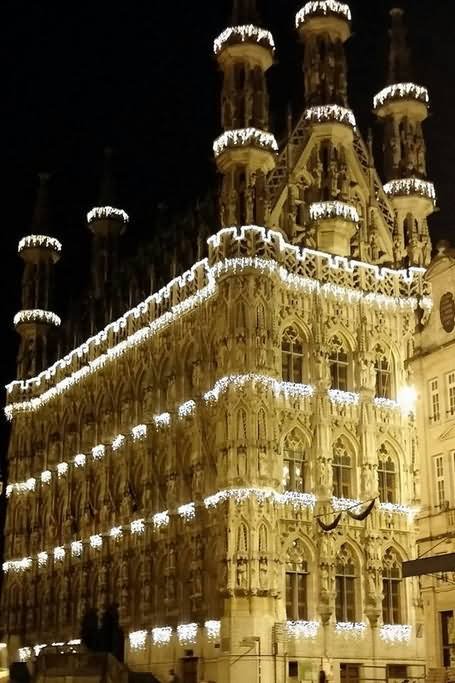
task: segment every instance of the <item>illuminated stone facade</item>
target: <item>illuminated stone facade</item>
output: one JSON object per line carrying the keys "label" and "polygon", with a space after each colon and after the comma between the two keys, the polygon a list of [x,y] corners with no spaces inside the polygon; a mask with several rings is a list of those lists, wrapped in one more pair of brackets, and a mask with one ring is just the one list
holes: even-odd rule
{"label": "illuminated stone facade", "polygon": [[[435,198],[421,193],[416,180],[389,198],[374,167],[371,144],[365,145],[347,101],[347,69],[343,46],[350,34],[350,7],[330,0],[307,3],[295,21],[305,45],[306,108],[281,152],[268,128],[268,97],[265,74],[272,65],[275,46],[270,33],[257,30],[255,2],[234,2],[233,30],[222,33],[214,47],[223,78],[222,109],[224,131],[213,147],[222,179],[219,224],[207,244],[208,256],[46,370],[47,363],[30,364],[26,350],[52,333],[49,321],[18,322],[22,342],[17,381],[8,386],[6,414],[14,422],[10,441],[5,577],[1,613],[13,658],[18,648],[76,638],[84,611],[118,604],[129,666],[165,678],[171,665],[189,682],[196,656],[199,680],[227,681],[241,677],[262,681],[316,678],[322,668],[330,680],[394,678],[390,665],[406,667],[405,678],[424,678],[423,620],[416,583],[399,579],[401,561],[415,555],[414,511],[419,502],[416,432],[407,365],[413,346],[416,319],[425,324],[432,306],[425,275],[431,247],[426,222]],[[417,90],[407,89],[397,105],[383,97],[378,115],[386,121],[386,143],[391,145],[395,129],[402,138],[402,158],[387,181],[425,176],[411,161],[426,106]],[[128,219],[106,199],[88,219],[94,238],[94,284],[98,293],[118,257],[118,239]],[[24,310],[30,288],[25,280]],[[51,249],[48,237],[39,249]]]}
{"label": "illuminated stone facade", "polygon": [[[455,532],[455,251],[443,243],[438,245],[437,254],[427,272],[427,278],[432,287],[434,300],[434,308],[427,325],[416,339],[416,348],[412,366],[419,395],[417,406],[417,423],[419,427],[419,448],[421,455],[421,480],[428,483],[421,488],[422,509],[419,525],[419,554],[428,556],[455,551],[454,541],[450,537]],[[455,653],[455,606],[454,573],[438,577],[422,577],[422,598],[425,615],[428,663],[433,668],[449,667]]]}

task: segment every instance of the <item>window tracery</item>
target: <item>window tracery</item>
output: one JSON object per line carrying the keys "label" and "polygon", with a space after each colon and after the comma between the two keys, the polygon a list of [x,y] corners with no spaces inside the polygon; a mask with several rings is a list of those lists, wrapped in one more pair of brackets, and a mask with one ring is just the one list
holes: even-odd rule
{"label": "window tracery", "polygon": [[395,463],[388,451],[386,445],[382,445],[379,453],[378,464],[378,485],[381,502],[392,503],[397,503],[397,476]]}
{"label": "window tracery", "polygon": [[288,327],[285,331],[282,337],[281,347],[282,355],[282,380],[288,382],[303,383],[304,361],[304,348],[302,339],[297,330],[293,327]]}
{"label": "window tracery", "polygon": [[301,541],[298,539],[293,541],[288,551],[286,558],[286,613],[288,621],[308,620],[308,565],[305,556],[305,550]]}
{"label": "window tracery", "polygon": [[331,381],[331,388],[340,391],[348,391],[348,375],[349,359],[347,350],[344,343],[338,336],[334,336],[330,341],[329,358],[329,362]]}
{"label": "window tracery", "polygon": [[306,471],[305,444],[303,435],[298,429],[294,429],[291,433],[286,436],[283,449],[283,477],[282,482],[285,490],[292,491],[305,492],[305,477]]}
{"label": "window tracery", "polygon": [[342,439],[338,439],[334,445],[332,465],[333,483],[333,495],[337,498],[353,498],[352,481],[352,457]]}
{"label": "window tracery", "polygon": [[383,570],[383,603],[382,607],[384,624],[403,624],[402,613],[402,588],[401,565],[401,559],[393,548],[389,548],[384,555]]}
{"label": "window tracery", "polygon": [[350,547],[346,544],[341,547],[337,557],[335,582],[336,580],[336,618],[337,622],[356,622],[356,587],[357,581],[355,561]]}

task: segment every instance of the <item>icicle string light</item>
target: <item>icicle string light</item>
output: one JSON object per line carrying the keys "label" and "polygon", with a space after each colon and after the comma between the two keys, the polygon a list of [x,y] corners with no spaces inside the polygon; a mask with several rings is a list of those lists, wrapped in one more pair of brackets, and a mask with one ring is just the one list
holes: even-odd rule
{"label": "icicle string light", "polygon": [[110,219],[119,220],[125,223],[129,223],[129,217],[127,213],[123,210],[119,209],[109,206],[103,207],[94,207],[87,215],[87,222],[90,223],[96,220]]}
{"label": "icicle string light", "polygon": [[19,241],[18,248],[18,253],[20,253],[26,249],[38,249],[40,248],[53,250],[57,253],[60,253],[62,249],[62,244],[58,239],[44,235],[29,235],[24,237]]}
{"label": "icicle string light", "polygon": [[409,196],[416,195],[424,197],[434,202],[436,201],[436,195],[434,183],[417,178],[406,178],[404,179],[398,179],[390,181],[384,185],[384,192],[390,197]]}
{"label": "icicle string light", "polygon": [[253,146],[267,149],[273,152],[278,152],[278,144],[273,134],[256,128],[241,128],[243,129],[228,130],[218,137],[213,144],[213,150],[216,157],[220,156],[227,148],[238,147]]}
{"label": "icicle string light", "polygon": [[[203,400],[208,403],[215,402],[231,387],[240,389],[248,385],[260,385],[271,390],[276,397],[308,399],[314,396],[315,388],[311,385],[285,382],[277,380],[269,376],[252,373],[240,375],[230,375],[220,379],[215,383],[214,387],[203,395]],[[401,410],[405,416],[412,412],[411,398],[416,396],[411,387],[403,387],[399,393],[401,402],[379,397],[374,398],[374,405],[380,409],[393,410]],[[35,491],[38,479],[44,484],[49,484],[53,477],[53,471],[47,469],[35,478],[33,477],[21,482],[10,483],[6,488],[6,496],[27,494]],[[333,404],[358,406],[360,402],[360,394],[329,389],[328,394],[329,399]],[[58,463],[55,468],[58,478],[62,477],[68,472],[70,464],[78,469],[86,466],[89,458],[84,454],[78,452],[70,463]],[[197,407],[196,402],[191,400],[180,405],[176,411],[179,418],[193,414]],[[148,433],[147,425],[139,424],[130,430],[131,438],[136,442],[146,438]],[[106,447],[103,443],[91,448],[91,456],[94,462],[102,460],[106,454]],[[154,417],[153,422],[157,428],[171,425],[171,416],[168,412]],[[118,451],[126,444],[126,437],[120,434],[112,441],[112,451]]]}
{"label": "icicle string light", "polygon": [[349,6],[345,3],[339,2],[336,0],[313,0],[306,3],[302,9],[296,14],[296,27],[298,28],[302,24],[310,17],[316,15],[322,15],[335,14],[339,15],[348,21],[351,21],[352,16]]}
{"label": "icicle string light", "polygon": [[39,309],[33,309],[31,310],[23,310],[18,312],[14,317],[13,322],[15,326],[28,323],[34,323],[52,325],[58,328],[61,324],[61,320],[59,316],[52,312]]}
{"label": "icicle string light", "polygon": [[356,128],[356,120],[353,112],[350,109],[336,105],[323,105],[311,107],[305,110],[304,114],[305,120],[314,123],[336,122],[347,125],[353,128]]}
{"label": "icicle string light", "polygon": [[214,53],[217,54],[221,52],[226,45],[242,42],[256,43],[264,46],[268,48],[273,52],[275,51],[275,43],[272,35],[269,31],[262,29],[251,24],[249,25],[242,25],[230,27],[224,30],[214,41]]}
{"label": "icicle string light", "polygon": [[[281,493],[269,488],[239,488],[223,490],[205,498],[202,506],[208,510],[232,499],[236,504],[240,505],[252,499],[256,499],[260,505],[269,502],[276,505],[291,505],[295,510],[310,509],[314,508],[317,500],[315,494],[288,491]],[[151,524],[154,529],[158,531],[169,524],[171,518],[167,510],[153,515],[148,519],[136,519],[122,526],[113,527],[108,532],[99,532],[92,535],[86,540],[76,540],[68,544],[68,548],[72,557],[79,557],[83,555],[86,543],[91,548],[98,549],[102,547],[104,538],[110,538],[116,541],[122,537],[124,531],[129,531],[131,535],[137,535],[142,536],[145,532],[147,524]],[[3,571],[20,573],[31,569],[35,558],[39,567],[45,566],[48,561],[48,551],[42,551],[37,554],[36,558],[28,557],[17,560],[8,560],[3,563]],[[382,503],[379,508],[390,513],[404,514],[410,518],[415,514],[416,510],[403,505]],[[361,506],[361,502],[357,500],[333,498],[332,503],[333,509],[337,511]],[[196,504],[192,502],[178,507],[177,514],[187,521],[194,519],[196,515]],[[66,556],[66,546],[59,546],[50,551],[56,562],[62,562]]]}
{"label": "icicle string light", "polygon": [[385,104],[388,101],[402,99],[418,100],[428,105],[429,103],[429,94],[427,88],[411,83],[398,83],[386,87],[377,94],[374,98],[374,110]]}
{"label": "icicle string light", "polygon": [[352,636],[355,638],[359,638],[363,637],[366,632],[367,628],[366,624],[362,622],[358,623],[350,622],[337,622],[335,625],[335,633],[341,635],[348,636],[346,635]]}
{"label": "icicle string light", "polygon": [[412,629],[412,625],[384,625],[380,627],[379,634],[381,639],[387,642],[392,643],[397,643],[406,642],[411,639]]}
{"label": "icicle string light", "polygon": [[[9,420],[17,413],[35,411],[123,355],[130,349],[142,344],[181,316],[205,302],[216,293],[218,276],[227,272],[238,272],[245,268],[254,268],[264,273],[277,274],[286,285],[303,291],[320,292],[324,295],[342,298],[349,302],[362,299],[372,305],[387,305],[398,308],[415,308],[419,305],[431,309],[431,297],[424,279],[425,269],[413,267],[407,270],[394,270],[335,256],[309,249],[301,249],[286,242],[281,234],[258,226],[245,226],[241,228],[227,228],[208,239],[211,267],[207,258],[196,264],[191,269],[137,306],[36,377],[26,380],[17,380],[7,385],[8,404],[4,411]],[[225,254],[233,251],[234,243],[237,250],[268,253],[270,258],[250,256],[242,258],[227,258]],[[154,319],[144,320],[145,326],[128,335],[130,320],[135,321],[148,316]],[[181,298],[180,290],[185,289],[191,293],[177,304],[169,305],[176,298]],[[322,282],[314,279],[314,272],[321,273]],[[24,400],[14,401],[15,396],[25,394]],[[168,310],[157,316],[164,305],[168,305]],[[100,354],[91,361],[87,358],[96,354]],[[346,284],[340,286],[340,275]],[[123,339],[118,341],[117,335],[123,335]],[[295,268],[296,272],[289,271],[288,267]],[[40,395],[31,396],[32,391]]]}
{"label": "icicle string light", "polygon": [[314,203],[310,205],[310,216],[312,220],[331,219],[339,218],[345,220],[350,221],[354,223],[358,223],[360,219],[357,209],[353,206],[339,201],[330,201],[326,202]]}
{"label": "icicle string light", "polygon": [[293,639],[297,639],[301,638],[308,639],[313,639],[317,637],[320,625],[319,621],[286,621],[286,631],[289,637]]}
{"label": "icicle string light", "polygon": [[129,634],[129,643],[132,650],[138,650],[145,649],[147,636],[147,632],[148,631],[144,630],[133,632]]}

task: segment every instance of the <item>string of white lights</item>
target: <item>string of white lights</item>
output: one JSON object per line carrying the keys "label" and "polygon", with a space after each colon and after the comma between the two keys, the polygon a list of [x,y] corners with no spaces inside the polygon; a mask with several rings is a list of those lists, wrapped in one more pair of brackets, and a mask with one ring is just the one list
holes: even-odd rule
{"label": "string of white lights", "polygon": [[273,134],[251,127],[226,131],[217,138],[213,144],[213,150],[216,157],[220,156],[228,148],[236,147],[255,146],[270,150],[274,152],[278,152],[278,144]]}
{"label": "string of white lights", "polygon": [[331,122],[335,121],[342,124],[348,125],[353,128],[356,128],[356,120],[353,112],[350,109],[336,105],[323,105],[311,107],[305,110],[304,115],[306,120],[312,123],[318,123]]}
{"label": "string of white lights", "polygon": [[[231,387],[237,389],[245,387],[247,384],[264,386],[272,390],[276,397],[307,399],[313,397],[316,389],[311,385],[279,381],[269,376],[252,373],[226,376],[217,381],[212,389],[205,393],[202,398],[207,403],[216,402]],[[67,462],[59,462],[54,469],[47,469],[35,477],[30,477],[23,481],[9,483],[6,488],[6,496],[10,497],[12,493],[19,494],[27,494],[36,490],[37,483],[50,484],[55,473],[60,478],[66,475],[72,466],[78,469],[85,467],[88,463],[90,457],[95,463],[105,458],[108,446],[104,444],[98,444],[91,449],[89,456],[79,452]],[[415,390],[411,387],[405,387],[399,391],[399,401],[376,397],[373,402],[378,408],[390,410],[401,410],[406,415],[414,411],[416,396]],[[328,395],[331,402],[337,404],[358,406],[361,396],[357,393],[329,389]],[[146,439],[149,433],[147,424],[139,424],[130,428],[129,435],[134,443]],[[177,407],[176,412],[179,419],[193,415],[198,405],[192,399]],[[154,417],[152,421],[157,429],[170,426],[172,418],[168,412]],[[122,450],[127,443],[127,437],[123,434],[119,434],[112,440],[111,447],[114,454]]]}
{"label": "string of white lights", "polygon": [[[108,539],[115,543],[127,533],[138,536],[143,536],[149,523],[155,531],[170,524],[170,515],[168,510],[154,514],[149,518],[135,519],[121,526],[116,526],[107,531],[92,534],[86,539],[80,539],[74,540],[62,546],[57,546],[50,550],[43,550],[37,553],[35,557],[28,556],[17,560],[6,560],[2,566],[4,573],[22,573],[31,569],[35,561],[39,568],[45,568],[52,557],[54,564],[64,562],[67,556],[74,558],[81,558],[86,549],[101,550]],[[209,510],[229,500],[233,500],[236,504],[240,505],[254,498],[261,504],[268,502],[281,506],[289,505],[295,510],[315,507],[317,498],[314,494],[289,491],[281,493],[269,488],[238,488],[223,490],[205,498],[203,502],[203,508]],[[177,510],[177,515],[186,521],[192,521],[196,516],[197,505],[193,502],[180,506]],[[332,498],[332,505],[334,510],[346,510],[356,505],[360,505],[360,501],[346,499]],[[381,503],[381,507],[388,512],[396,512],[409,515],[411,509],[403,505],[393,505],[386,503]]]}
{"label": "string of white lights", "polygon": [[387,101],[399,99],[411,99],[420,101],[426,104],[429,104],[429,94],[427,88],[411,83],[398,83],[386,87],[379,92],[374,98],[374,110],[385,104]]}
{"label": "string of white lights", "polygon": [[407,642],[411,639],[412,631],[412,625],[387,624],[380,627],[379,634],[381,639],[389,643],[398,643]]}
{"label": "string of white lights", "polygon": [[416,178],[405,178],[403,179],[396,179],[389,182],[384,185],[384,191],[389,197],[406,196],[418,195],[429,199],[435,202],[436,198],[435,185],[431,182]]}
{"label": "string of white lights", "polygon": [[358,223],[360,219],[357,209],[353,206],[339,201],[329,201],[325,202],[321,202],[310,204],[310,216],[312,220],[329,219],[339,218],[356,223]]}
{"label": "string of white lights", "polygon": [[129,216],[124,210],[108,206],[103,207],[94,207],[91,211],[87,213],[87,222],[90,223],[96,220],[111,219],[118,220],[124,223],[129,223]]}
{"label": "string of white lights", "polygon": [[294,639],[313,639],[317,637],[320,626],[318,621],[302,621],[287,621],[285,625],[286,632],[289,638]]}
{"label": "string of white lights", "polygon": [[62,243],[56,238],[44,235],[37,235],[33,234],[24,237],[19,241],[18,248],[18,253],[20,253],[26,249],[37,249],[42,248],[52,250],[59,254],[62,249]]}
{"label": "string of white lights", "polygon": [[337,635],[341,635],[345,637],[349,636],[358,639],[362,638],[365,634],[367,630],[367,624],[362,622],[337,622],[335,625],[335,632]]}
{"label": "string of white lights", "polygon": [[80,645],[82,641],[79,639],[73,639],[68,641],[62,642],[54,642],[50,644],[37,644],[33,646],[27,646],[19,648],[17,652],[18,652],[19,662],[27,662],[31,661],[33,657],[38,657],[41,651],[48,647],[61,648],[66,648],[70,651],[75,651],[73,648]]}
{"label": "string of white lights", "polygon": [[273,53],[275,50],[275,44],[274,39],[270,31],[262,29],[251,24],[249,25],[241,25],[226,28],[214,41],[214,53],[218,55],[226,45],[239,42],[254,42],[262,45],[265,44]]}
{"label": "string of white lights", "polygon": [[[271,271],[280,273],[281,278],[291,286],[298,282],[299,288],[304,289],[304,285],[323,291],[330,291],[330,283],[322,284],[310,276],[315,272],[324,272],[326,277],[333,273],[337,280],[342,272],[353,284],[359,282],[368,302],[382,304],[389,301],[404,309],[407,299],[414,308],[419,295],[421,305],[427,308],[431,307],[431,299],[426,293],[424,277],[425,269],[392,270],[308,249],[301,249],[286,242],[281,234],[256,226],[244,226],[240,228],[226,228],[208,239],[209,248],[215,251],[219,248],[222,240],[233,240],[260,248],[257,239],[250,239],[254,235],[272,248],[278,257],[288,264],[294,258],[299,275],[286,271],[273,257],[269,260],[250,257],[249,260],[226,259],[222,268],[219,263],[210,268],[206,259],[196,264],[188,271],[126,313],[120,318],[36,377],[25,380],[16,380],[7,385],[9,403],[5,411],[9,419],[17,412],[35,410],[122,355],[129,349],[143,343],[159,331],[212,296],[216,290],[216,274],[230,269],[237,270],[248,263],[250,267],[264,268],[266,263],[272,263]],[[128,329],[128,324],[131,319],[136,321],[147,314],[152,306],[158,306],[164,301],[173,301],[173,291],[181,289],[200,281],[202,274],[203,288],[180,301],[166,312],[120,342],[115,344],[117,335]],[[28,393],[32,390],[42,392],[39,396],[31,398],[21,403],[10,401],[18,393]],[[347,291],[346,300],[351,301],[355,288],[346,287],[341,290],[333,283],[336,292]],[[79,368],[60,380],[54,379],[76,364]],[[98,357],[80,366],[81,361],[95,353],[99,353]],[[394,297],[387,293],[398,289],[403,292],[403,296]],[[114,345],[101,354],[100,349],[113,341]],[[51,381],[57,381],[50,389],[44,386]],[[309,277],[300,274],[307,269]]]}
{"label": "string of white lights", "polygon": [[132,632],[128,635],[129,645],[132,650],[141,650],[146,648],[148,636],[150,636],[153,645],[162,646],[170,643],[173,635],[175,635],[181,644],[196,644],[201,627],[205,629],[208,640],[214,641],[219,639],[221,630],[221,622],[217,620],[208,620],[201,626],[196,622],[177,625],[175,631],[171,626],[154,628],[150,631],[144,630]]}
{"label": "string of white lights", "polygon": [[296,26],[297,28],[307,20],[310,16],[319,15],[338,14],[345,18],[347,21],[351,21],[352,17],[350,7],[345,3],[339,2],[336,0],[313,0],[306,3],[302,9],[296,14]]}
{"label": "string of white lights", "polygon": [[61,320],[59,316],[52,312],[39,309],[32,309],[30,310],[23,310],[18,312],[14,317],[13,321],[15,326],[28,323],[37,323],[51,325],[58,327],[61,325]]}

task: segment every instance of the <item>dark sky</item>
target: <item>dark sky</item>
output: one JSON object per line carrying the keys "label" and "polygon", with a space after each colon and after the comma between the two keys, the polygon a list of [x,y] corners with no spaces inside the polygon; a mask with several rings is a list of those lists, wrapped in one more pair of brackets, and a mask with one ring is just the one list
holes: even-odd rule
{"label": "dark sky", "polygon": [[[2,349],[0,379],[2,385],[14,377],[16,342],[11,320],[19,305],[21,264],[15,253],[18,239],[28,233],[37,171],[52,171],[54,222],[51,232],[63,240],[64,254],[60,268],[65,296],[69,296],[68,282],[86,271],[88,260],[89,234],[84,222],[85,211],[95,203],[103,145],[116,147],[121,204],[132,216],[128,239],[133,246],[153,234],[156,204],[183,205],[213,184],[212,140],[219,132],[218,104],[220,83],[212,53],[212,39],[228,25],[230,0],[131,0],[124,2],[99,0],[72,2],[6,0],[2,3],[3,51],[2,87],[3,135],[1,155],[4,171],[1,288]],[[431,221],[435,239],[452,234],[451,198],[455,187],[455,116],[455,32],[452,0],[404,0],[400,5],[409,11],[408,20],[415,67],[415,81],[429,87],[432,101],[432,117],[427,124],[430,177],[436,182],[441,212]],[[363,132],[372,125],[377,137],[380,133],[371,113],[373,95],[385,85],[388,0],[351,0],[354,33],[348,48],[350,67],[350,101]],[[293,20],[301,4],[295,0],[263,0],[264,24],[273,31],[277,45],[277,64],[270,76],[274,131],[282,130],[287,101],[292,101],[296,114],[301,109],[303,81]]]}

